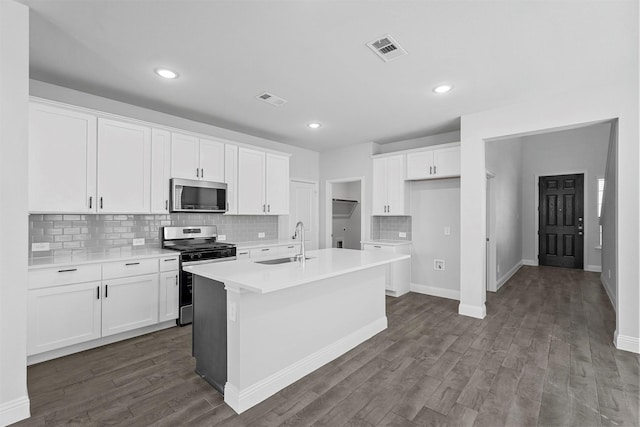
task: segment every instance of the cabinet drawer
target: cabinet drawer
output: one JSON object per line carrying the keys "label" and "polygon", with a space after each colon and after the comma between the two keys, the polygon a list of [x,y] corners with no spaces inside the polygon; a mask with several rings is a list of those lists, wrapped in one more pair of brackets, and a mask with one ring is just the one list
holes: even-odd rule
{"label": "cabinet drawer", "polygon": [[158,259],[140,259],[136,260],[134,258],[133,260],[103,263],[103,272],[102,279],[108,279],[147,274],[158,273]]}
{"label": "cabinet drawer", "polygon": [[255,259],[273,257],[277,256],[281,254],[281,247],[264,247],[262,248],[256,248],[250,250],[250,258]]}
{"label": "cabinet drawer", "polygon": [[159,262],[160,266],[160,271],[163,272],[169,271],[178,270],[179,266],[179,259],[178,254],[174,256],[164,258],[160,258]]}
{"label": "cabinet drawer", "polygon": [[250,259],[250,250],[248,249],[244,249],[246,250],[238,250],[236,254],[236,258],[239,260],[244,259]]}
{"label": "cabinet drawer", "polygon": [[396,247],[387,245],[369,244],[364,244],[362,248],[366,251],[378,251],[391,252],[395,252],[395,248]]}
{"label": "cabinet drawer", "polygon": [[288,245],[282,247],[282,251],[283,255],[292,257],[298,254],[300,249],[300,245]]}
{"label": "cabinet drawer", "polygon": [[29,271],[28,276],[28,285],[29,289],[35,289],[56,286],[95,281],[101,280],[101,264],[85,264],[87,265],[70,266],[33,270]]}

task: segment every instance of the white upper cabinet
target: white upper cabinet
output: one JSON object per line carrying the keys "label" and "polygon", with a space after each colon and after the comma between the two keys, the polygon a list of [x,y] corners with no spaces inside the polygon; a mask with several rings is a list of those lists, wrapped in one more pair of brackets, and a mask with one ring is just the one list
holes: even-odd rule
{"label": "white upper cabinet", "polygon": [[254,215],[266,213],[265,198],[265,153],[260,151],[240,147],[238,151],[238,214],[245,214]]}
{"label": "white upper cabinet", "polygon": [[273,215],[287,215],[289,211],[289,157],[240,147],[238,151],[238,214],[258,215],[262,214]]}
{"label": "white upper cabinet", "polygon": [[199,138],[195,136],[177,133],[173,132],[171,138],[171,175],[173,178],[192,179],[198,179],[217,182],[223,182],[225,178],[224,171],[225,162],[224,158],[225,152],[224,143],[208,139]]}
{"label": "white upper cabinet", "polygon": [[412,152],[407,154],[407,179],[411,180],[443,178],[460,176],[460,146],[452,146],[454,147],[436,148],[422,151]]}
{"label": "white upper cabinet", "polygon": [[405,159],[403,155],[375,158],[373,162],[373,215],[391,216],[394,215],[409,215],[409,203],[408,186],[405,180]]}
{"label": "white upper cabinet", "polygon": [[97,116],[33,102],[29,105],[29,134],[28,147],[29,169],[28,173],[29,205],[29,212],[91,213],[96,211],[96,136]]}
{"label": "white upper cabinet", "polygon": [[238,193],[237,189],[238,185],[238,147],[230,144],[225,144],[225,177],[224,181],[227,185],[227,210],[226,214],[238,214],[238,206],[237,201]]}
{"label": "white upper cabinet", "polygon": [[169,212],[169,186],[171,162],[171,136],[169,131],[157,129],[152,129],[151,144],[151,213],[165,214]]}
{"label": "white upper cabinet", "polygon": [[98,169],[97,178],[98,200],[98,213],[149,213],[151,202],[151,187],[150,183],[151,173],[151,128],[125,122],[99,118],[98,123]]}
{"label": "white upper cabinet", "polygon": [[289,157],[277,155],[271,153],[267,153],[266,158],[265,193],[266,213],[274,215],[289,215],[289,205],[290,201],[289,194]]}

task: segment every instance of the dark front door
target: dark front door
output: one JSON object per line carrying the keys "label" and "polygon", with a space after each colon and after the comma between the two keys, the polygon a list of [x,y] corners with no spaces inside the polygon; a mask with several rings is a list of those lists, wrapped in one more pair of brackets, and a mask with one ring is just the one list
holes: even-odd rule
{"label": "dark front door", "polygon": [[584,213],[584,178],[583,174],[575,174],[539,177],[539,265],[565,267],[583,269]]}

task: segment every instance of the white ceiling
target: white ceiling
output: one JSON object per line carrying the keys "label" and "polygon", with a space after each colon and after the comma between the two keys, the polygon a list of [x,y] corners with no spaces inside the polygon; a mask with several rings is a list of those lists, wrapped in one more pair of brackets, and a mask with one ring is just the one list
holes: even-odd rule
{"label": "white ceiling", "polygon": [[[32,78],[317,151],[368,141],[383,143],[457,130],[461,115],[537,97],[606,84],[625,77],[637,67],[637,1],[451,1],[263,1],[20,0],[31,7],[30,73]],[[389,32],[410,53],[386,64],[368,49],[366,43]],[[290,101],[282,107],[274,107],[254,98],[266,90]],[[161,80],[152,71],[162,65],[180,72],[180,78],[174,81]],[[446,96],[433,94],[432,88],[442,82],[452,82],[456,89]],[[305,126],[309,121],[323,122],[323,128],[313,131]]]}

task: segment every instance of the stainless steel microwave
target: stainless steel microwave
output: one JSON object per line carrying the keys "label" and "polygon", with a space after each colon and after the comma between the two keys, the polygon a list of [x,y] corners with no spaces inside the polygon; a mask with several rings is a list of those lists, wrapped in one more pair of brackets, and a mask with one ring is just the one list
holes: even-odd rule
{"label": "stainless steel microwave", "polygon": [[170,200],[171,212],[200,212],[217,213],[226,212],[227,208],[227,184],[223,183],[194,180],[180,179],[175,178],[170,180],[171,189]]}

